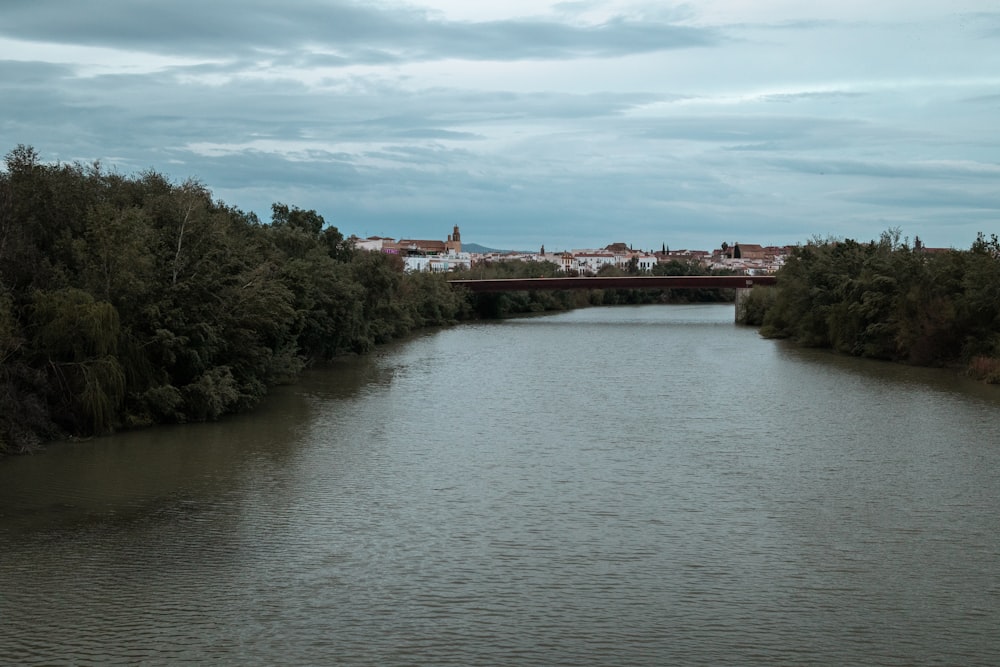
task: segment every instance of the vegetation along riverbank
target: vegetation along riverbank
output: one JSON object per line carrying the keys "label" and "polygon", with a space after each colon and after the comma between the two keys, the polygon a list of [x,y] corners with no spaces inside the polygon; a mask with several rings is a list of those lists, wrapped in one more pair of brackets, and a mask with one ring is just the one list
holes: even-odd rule
{"label": "vegetation along riverbank", "polygon": [[[731,290],[606,290],[471,294],[449,287],[448,278],[555,277],[560,267],[542,262],[494,263],[457,274],[404,273],[399,256],[359,250],[315,211],[274,203],[270,223],[214,199],[207,188],[194,180],[177,184],[152,170],[128,177],[93,165],[43,163],[31,147],[19,146],[7,154],[0,176],[0,454],[30,451],[37,443],[70,435],[83,437],[159,423],[209,420],[254,406],[273,385],[293,379],[303,367],[344,354],[361,353],[422,327],[595,305],[733,300]],[[779,287],[753,291],[747,303],[747,318],[767,336],[791,338],[804,345],[827,346],[852,354],[928,365],[963,363],[981,379],[1000,383],[1000,243],[981,236],[969,251],[929,253],[889,232],[876,242],[830,241],[800,245],[779,275]],[[709,271],[698,264],[669,260],[652,271],[662,275],[702,275]],[[624,272],[607,266],[601,276]]]}
{"label": "vegetation along riverbank", "polygon": [[991,383],[1000,383],[1000,240],[980,234],[969,250],[927,251],[919,241],[903,241],[898,230],[889,230],[876,241],[861,243],[851,240],[814,241],[798,247],[778,273],[777,289],[755,288],[747,301],[746,323],[759,326],[762,336],[791,339],[804,346],[831,348],[851,355],[930,366],[961,366],[973,377]]}

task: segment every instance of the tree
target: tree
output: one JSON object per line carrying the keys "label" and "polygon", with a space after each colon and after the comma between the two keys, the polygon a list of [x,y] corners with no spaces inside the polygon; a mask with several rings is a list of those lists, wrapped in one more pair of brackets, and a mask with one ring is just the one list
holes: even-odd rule
{"label": "tree", "polygon": [[88,293],[74,287],[48,292],[37,291],[34,296],[30,326],[34,333],[30,345],[37,362],[48,367],[53,376],[51,400],[58,410],[63,425],[72,432],[83,434],[106,432],[114,428],[125,392],[124,374],[116,355],[120,329],[118,314],[111,304],[94,300]]}
{"label": "tree", "polygon": [[281,203],[273,203],[272,208],[272,225],[277,227],[288,226],[302,231],[314,237],[319,235],[325,224],[324,218],[313,210],[306,211],[295,207],[290,207]]}
{"label": "tree", "polygon": [[19,144],[5,156],[5,162],[8,172],[13,175],[23,175],[31,172],[40,165],[40,155],[33,147],[22,144]]}
{"label": "tree", "polygon": [[76,240],[79,263],[82,267],[87,286],[90,292],[119,307],[136,307],[139,297],[149,285],[154,264],[150,249],[152,241],[151,229],[142,210],[134,207],[117,208],[108,202],[100,202],[89,209],[87,217],[87,226],[83,238]]}

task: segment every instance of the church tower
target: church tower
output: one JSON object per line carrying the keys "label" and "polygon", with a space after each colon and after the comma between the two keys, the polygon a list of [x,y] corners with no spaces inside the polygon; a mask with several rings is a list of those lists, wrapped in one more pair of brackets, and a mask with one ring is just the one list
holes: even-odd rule
{"label": "church tower", "polygon": [[448,240],[446,246],[447,249],[456,253],[461,253],[462,251],[461,241],[459,227],[455,224],[452,234],[448,235]]}

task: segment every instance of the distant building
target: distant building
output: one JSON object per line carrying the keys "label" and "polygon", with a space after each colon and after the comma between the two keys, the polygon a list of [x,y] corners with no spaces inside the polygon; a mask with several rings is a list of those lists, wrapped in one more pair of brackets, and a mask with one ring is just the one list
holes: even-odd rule
{"label": "distant building", "polygon": [[438,255],[413,255],[404,257],[404,269],[408,272],[420,272],[424,271],[445,272],[453,270],[470,269],[472,265],[471,253],[459,253],[449,252]]}
{"label": "distant building", "polygon": [[435,240],[400,239],[396,244],[402,254],[424,255],[431,254],[442,254],[447,252],[447,247],[446,242]]}
{"label": "distant building", "polygon": [[372,237],[362,240],[352,236],[351,240],[357,249],[399,255],[403,258],[405,271],[446,271],[462,268],[466,269],[471,268],[472,256],[461,251],[461,239],[458,225],[453,227],[453,233],[448,235],[447,241],[420,239],[401,239],[397,241],[384,237]]}
{"label": "distant building", "polygon": [[617,266],[618,262],[616,255],[610,252],[592,252],[581,251],[573,253],[573,268],[580,272],[589,273],[598,273],[603,266]]}
{"label": "distant building", "polygon": [[732,259],[757,260],[764,260],[766,256],[765,250],[762,246],[754,244],[743,244],[735,243],[732,249]]}
{"label": "distant building", "polygon": [[386,245],[395,243],[393,239],[384,237],[372,236],[363,240],[353,236],[351,240],[357,249],[375,252],[381,252]]}
{"label": "distant building", "polygon": [[[625,271],[634,269],[644,273],[650,272],[660,263],[675,261],[696,263],[710,269],[723,269],[753,275],[774,273],[792,252],[792,248],[787,246],[766,246],[744,243],[735,243],[711,252],[703,250],[666,250],[648,252],[634,250],[625,242],[616,242],[598,250],[577,250],[559,253],[546,253],[543,245],[538,253],[496,251],[483,254],[463,253],[460,228],[456,225],[445,241],[421,239],[401,239],[397,241],[384,237],[372,237],[362,240],[352,236],[351,240],[358,249],[401,255],[406,271],[445,271],[471,268],[473,262],[546,261],[555,263],[561,271],[573,274],[598,274],[606,265]],[[927,253],[938,249],[925,249]]]}
{"label": "distant building", "polygon": [[637,261],[637,269],[642,272],[649,272],[657,265],[658,261],[657,257],[654,255],[642,253],[634,255]]}

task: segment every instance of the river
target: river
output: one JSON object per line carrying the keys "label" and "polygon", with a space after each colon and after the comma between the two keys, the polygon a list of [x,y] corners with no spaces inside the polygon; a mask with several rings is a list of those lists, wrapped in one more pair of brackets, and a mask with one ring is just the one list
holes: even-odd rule
{"label": "river", "polygon": [[0,461],[0,662],[8,664],[583,665],[1000,665],[1000,391],[942,371],[879,363],[795,348],[733,324],[732,305],[597,308],[437,331],[308,373],[295,385],[279,388],[257,411],[215,423],[165,427],[49,447],[40,454]]}

